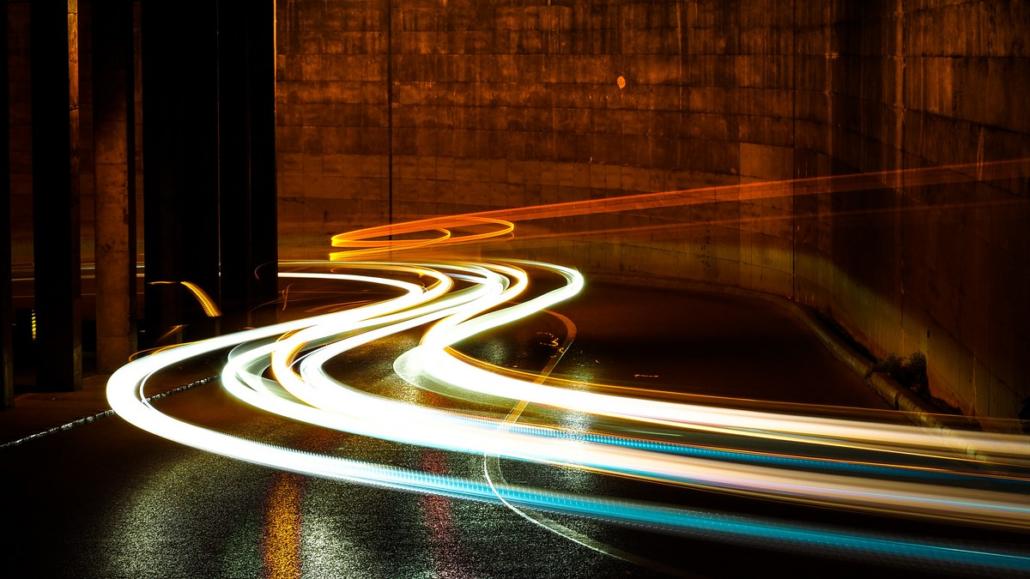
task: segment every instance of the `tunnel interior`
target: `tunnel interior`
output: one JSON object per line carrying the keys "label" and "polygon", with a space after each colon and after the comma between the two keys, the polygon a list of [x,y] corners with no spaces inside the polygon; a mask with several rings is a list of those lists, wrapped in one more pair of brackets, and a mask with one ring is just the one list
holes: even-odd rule
{"label": "tunnel interior", "polygon": [[286,0],[0,0],[0,345],[0,494],[14,541],[0,547],[0,576],[414,576],[748,576],[783,569],[800,576],[1008,576],[1030,570],[1030,106],[1030,2],[1021,0]]}
{"label": "tunnel interior", "polygon": [[[86,371],[111,371],[139,345],[150,345],[181,322],[199,335],[213,331],[191,293],[152,282],[192,280],[232,316],[275,292],[266,275],[257,288],[247,275],[275,258],[325,257],[327,237],[351,229],[433,216],[649,193],[787,181],[790,192],[687,208],[653,208],[535,222],[536,234],[567,229],[621,232],[611,237],[522,242],[519,251],[555,255],[589,271],[645,281],[654,275],[778,294],[819,313],[878,359],[924,356],[932,395],[969,415],[1015,417],[1028,393],[1028,217],[1026,173],[1001,164],[1027,157],[1030,114],[1019,102],[1026,91],[1028,7],[1020,1],[936,2],[600,2],[580,1],[507,3],[279,0],[265,10],[235,11],[216,2],[143,10],[139,2],[58,2],[32,19],[32,2],[6,2],[7,173],[14,294],[12,362],[23,388],[74,388]],[[52,336],[67,364],[35,386],[35,351]],[[857,174],[880,175],[874,182],[807,190],[805,180]],[[79,273],[72,262],[102,269],[117,254],[119,278]]]}

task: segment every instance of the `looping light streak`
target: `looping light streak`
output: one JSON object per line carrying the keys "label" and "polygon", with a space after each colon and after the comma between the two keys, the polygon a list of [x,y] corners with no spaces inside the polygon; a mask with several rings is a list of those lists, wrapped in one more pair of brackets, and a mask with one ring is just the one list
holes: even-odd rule
{"label": "looping light streak", "polygon": [[497,231],[476,236],[463,236],[464,241],[481,241],[510,234],[518,222],[602,214],[635,212],[666,208],[685,207],[722,203],[736,204],[765,199],[796,198],[841,193],[875,190],[902,182],[909,188],[937,185],[1027,178],[1030,174],[1030,157],[1006,160],[893,170],[714,186],[680,190],[633,194],[492,210],[456,215],[432,217],[403,223],[377,226],[338,234],[331,239],[333,247],[360,247],[363,253],[339,252],[330,254],[330,260],[340,260],[419,248],[445,243],[448,239],[368,241],[388,236],[440,231],[450,227],[464,227],[478,223],[494,223],[502,227]]}
{"label": "looping light streak", "polygon": [[[118,371],[109,382],[108,395],[113,408],[127,420],[151,432],[210,452],[290,471],[381,486],[488,501],[502,500],[526,508],[575,513],[620,522],[646,522],[665,528],[718,534],[732,540],[785,539],[788,545],[820,545],[834,552],[852,552],[855,544],[867,549],[889,544],[873,537],[809,529],[779,523],[747,521],[713,526],[708,514],[588,497],[572,497],[517,487],[499,487],[495,496],[489,485],[282,448],[197,427],[161,414],[143,400],[142,389],[149,376],[172,365],[227,348],[235,348],[221,376],[226,388],[244,401],[282,416],[329,428],[432,447],[587,468],[591,470],[724,489],[730,487],[766,496],[797,497],[840,506],[870,505],[893,510],[912,509],[915,514],[933,512],[995,524],[1024,526],[1027,519],[1026,505],[1004,493],[977,493],[975,500],[959,489],[946,492],[922,482],[914,491],[897,482],[870,483],[869,479],[707,459],[673,451],[678,445],[602,435],[577,436],[552,428],[517,426],[499,427],[499,421],[416,406],[362,393],[329,377],[322,368],[327,361],[361,344],[435,321],[419,346],[397,361],[400,368],[416,354],[447,352],[448,347],[479,332],[528,316],[575,294],[582,286],[582,277],[568,268],[521,262],[510,264],[439,264],[435,270],[425,264],[380,264],[390,273],[423,277],[427,285],[374,276],[338,273],[282,273],[286,278],[316,278],[381,285],[404,292],[396,297],[350,309],[188,344],[136,360]],[[1030,559],[1009,553],[968,552],[913,542],[911,557],[953,560],[1006,568],[1028,568]],[[546,268],[563,276],[568,282],[559,289],[501,309],[494,309],[526,291],[529,279],[524,267]],[[380,263],[347,263],[335,267],[372,269]],[[271,364],[279,382],[266,379],[261,373]],[[300,353],[316,347],[299,360],[299,374],[292,367]],[[443,365],[444,372],[426,372],[438,380],[450,366]],[[442,362],[421,357],[420,365]],[[454,291],[455,280],[469,285]]]}
{"label": "looping light streak", "polygon": [[[407,223],[385,225],[338,234],[332,237],[332,247],[352,249],[330,253],[330,260],[340,261],[356,258],[366,258],[373,255],[387,254],[392,252],[425,248],[442,244],[468,243],[506,237],[514,231],[514,223],[503,219],[478,216],[450,216]],[[488,227],[488,230],[477,233],[468,233],[458,236],[453,235],[453,228]],[[434,237],[408,239],[392,239],[397,235],[405,235],[424,232],[436,233]]]}
{"label": "looping light streak", "polygon": [[[784,183],[770,185],[634,196],[514,210],[506,214],[441,217],[335,235],[331,262],[288,262],[283,265],[330,269],[326,272],[282,272],[282,278],[327,280],[378,287],[399,295],[376,301],[351,302],[345,309],[177,346],[133,360],[110,377],[107,394],[113,409],[126,420],[152,433],[208,452],[287,471],[376,486],[583,516],[709,538],[855,557],[899,557],[913,563],[932,561],[993,570],[1030,571],[1030,554],[825,528],[616,499],[578,495],[409,470],[269,444],[192,425],[157,411],[144,397],[145,384],[152,375],[192,359],[228,350],[220,381],[229,393],[254,407],[285,418],[343,432],[428,448],[577,468],[593,472],[751,497],[1027,531],[1030,527],[1030,448],[1025,437],[998,433],[955,431],[702,404],[694,400],[662,400],[640,389],[558,380],[492,367],[459,353],[455,346],[494,329],[526,319],[577,295],[585,285],[582,274],[568,267],[531,261],[348,261],[360,257],[511,236],[515,220],[713,201],[722,195],[761,198],[782,194]],[[422,406],[371,394],[328,373],[326,364],[365,344],[424,327],[420,343],[395,359],[394,372],[413,387],[431,386],[458,399],[486,402],[499,400],[605,418],[600,430],[581,432],[554,425],[515,424],[497,416]],[[530,271],[563,280],[557,288],[532,296]],[[794,190],[828,185],[846,190],[866,181],[857,179],[790,183]],[[864,453],[862,463],[805,453],[815,449]],[[690,444],[697,432],[734,443],[726,447]],[[906,178],[937,182],[939,173],[908,173]],[[660,435],[661,440],[641,435],[643,424]],[[1012,167],[992,166],[991,170],[1012,171]]]}

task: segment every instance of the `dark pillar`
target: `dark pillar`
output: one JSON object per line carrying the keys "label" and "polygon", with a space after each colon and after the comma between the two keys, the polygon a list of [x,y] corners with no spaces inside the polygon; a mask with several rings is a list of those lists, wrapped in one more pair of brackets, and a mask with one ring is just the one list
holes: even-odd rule
{"label": "dark pillar", "polygon": [[10,219],[10,182],[8,80],[8,70],[7,0],[0,0],[0,30],[4,38],[0,42],[0,408],[13,407],[14,400],[12,338],[12,320],[11,257],[12,229]]}
{"label": "dark pillar", "polygon": [[275,141],[275,92],[274,1],[258,0],[246,4],[246,9],[237,8],[230,2],[219,2],[219,146],[221,257],[221,291],[222,305],[231,326],[253,323],[241,316],[255,305],[275,298],[277,287],[277,267]]}
{"label": "dark pillar", "polygon": [[156,282],[193,282],[217,300],[219,281],[218,217],[219,213],[217,161],[218,154],[217,51],[216,6],[211,0],[183,0],[174,2],[146,2],[142,4],[141,44],[143,96],[145,299],[148,341],[152,342],[177,324],[186,324],[197,334],[208,332],[203,311],[180,285],[155,285]]}
{"label": "dark pillar", "polygon": [[152,338],[178,323],[198,324],[202,315],[193,298],[179,286],[154,286],[153,281],[188,281],[198,284],[230,315],[229,326],[242,325],[247,308],[276,296],[276,225],[274,81],[274,5],[272,0],[260,0],[243,4],[206,0],[143,4],[142,51],[144,95],[145,233],[147,284],[147,315]]}
{"label": "dark pillar", "polygon": [[39,360],[37,364],[37,388],[45,390],[72,390],[81,387],[81,334],[80,303],[79,190],[74,166],[77,135],[77,99],[73,98],[71,81],[77,70],[77,46],[69,50],[69,40],[75,38],[75,15],[69,13],[67,0],[33,0],[31,8],[31,56],[32,132],[35,295]]}
{"label": "dark pillar", "polygon": [[93,119],[95,194],[96,325],[97,341],[97,369],[102,372],[112,372],[125,362],[136,348],[135,307],[135,259],[136,255],[135,222],[135,149],[133,49],[133,9],[131,0],[102,0],[94,3],[92,11]]}

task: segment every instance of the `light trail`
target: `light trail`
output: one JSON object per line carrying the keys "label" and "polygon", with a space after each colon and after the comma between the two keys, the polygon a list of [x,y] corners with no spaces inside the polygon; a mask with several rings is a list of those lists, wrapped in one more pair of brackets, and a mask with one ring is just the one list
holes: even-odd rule
{"label": "light trail", "polygon": [[[331,333],[350,333],[363,327],[371,329],[372,337],[361,334],[331,344],[304,358],[300,377],[291,371],[296,380],[303,377],[305,367],[316,368],[337,354],[333,349],[348,349],[337,344],[355,345],[391,332],[423,324],[431,317],[452,314],[455,320],[475,319],[467,300],[486,299],[480,306],[492,307],[505,299],[504,291],[514,291],[499,275],[484,267],[456,266],[465,281],[479,281],[482,287],[493,287],[492,291],[461,290],[437,307],[431,301],[443,295],[439,288],[448,287],[441,275],[427,275],[433,280],[428,288],[390,279],[347,274],[315,274],[311,277],[382,284],[405,291],[403,296],[352,309],[185,345],[141,359],[123,368],[110,381],[109,396],[116,411],[137,425],[167,437],[196,447],[256,463],[304,473],[414,490],[444,492],[444,488],[413,486],[405,477],[385,476],[376,465],[354,465],[341,459],[279,448],[210,431],[183,423],[161,414],[142,401],[142,388],[148,376],[158,370],[194,357],[243,343],[265,340],[278,335],[289,334],[287,339],[234,353],[223,374],[223,383],[236,395],[243,393],[235,378],[248,363],[263,359],[266,367],[277,351],[296,354],[311,339],[318,341],[325,339],[324,330],[304,337],[302,333],[327,323]],[[553,430],[541,437],[533,427],[521,427],[510,432],[497,431],[493,434],[511,435],[516,442],[506,448],[491,447],[484,443],[476,446],[477,451],[491,451],[503,456],[568,464],[578,463],[601,471],[612,466],[592,464],[583,460],[585,448],[599,445],[593,441],[556,438]],[[271,398],[266,394],[275,393],[258,373],[245,372],[255,393],[264,391],[267,396],[241,395],[246,400],[288,417],[338,429],[342,413],[326,411],[282,398],[282,391]],[[442,447],[456,445],[454,436],[433,440],[432,432],[459,433],[457,439],[480,440],[487,428],[474,432],[458,429],[453,424],[443,429],[428,427],[426,415],[419,415],[423,428],[415,428],[411,440],[419,444]],[[368,415],[368,406],[356,408],[355,413],[371,418],[348,424],[348,431],[385,434],[378,425],[412,424],[408,415],[377,412]],[[528,508],[539,508],[537,502],[511,499],[510,491],[498,490],[497,498]],[[393,266],[391,271],[428,274],[421,264],[409,267]],[[515,314],[500,310],[492,313],[492,319],[498,323],[511,320]],[[458,328],[458,335],[465,335],[458,321],[434,326]],[[413,408],[406,413],[439,413],[439,410]],[[525,278],[516,268],[505,267],[503,271]],[[665,460],[656,460],[652,465],[660,473]],[[304,277],[310,274],[287,273],[284,277]],[[346,400],[349,404],[362,397],[349,396]],[[354,267],[367,268],[370,264],[350,264]],[[628,450],[616,448],[615,457]],[[524,307],[519,310],[532,311],[532,307]],[[533,299],[518,305],[533,304]],[[477,500],[490,500],[478,495]]]}
{"label": "light trail", "polygon": [[[516,223],[612,213],[626,213],[660,209],[718,204],[738,204],[762,200],[803,198],[813,196],[883,189],[900,183],[913,188],[937,185],[1024,179],[1030,176],[1030,158],[923,168],[906,169],[715,186],[663,192],[625,195],[485,211],[449,216],[432,217],[399,224],[380,225],[339,234],[332,238],[333,247],[360,247],[360,254],[346,251],[329,254],[332,260],[341,260],[353,257],[390,256],[397,250],[410,250],[449,242],[449,229],[491,223],[499,227],[494,231],[460,237],[465,241],[482,241],[512,233]],[[431,240],[385,240],[388,236],[427,232],[448,232]]]}
{"label": "light trail", "polygon": [[[514,284],[494,297],[455,309],[431,312],[388,326],[339,340],[309,355],[301,364],[303,377],[290,370],[295,357],[307,345],[356,328],[314,326],[292,335],[284,344],[254,354],[248,361],[259,360],[271,353],[273,372],[287,391],[299,400],[331,415],[281,408],[286,402],[270,397],[279,408],[263,404],[233,386],[234,377],[223,375],[223,381],[234,394],[268,411],[338,430],[405,443],[463,452],[496,454],[509,458],[583,467],[603,472],[714,489],[871,510],[888,511],[1022,527],[1030,523],[1030,504],[1023,495],[980,491],[973,493],[930,485],[802,472],[749,464],[729,464],[675,454],[661,455],[627,440],[557,438],[527,431],[498,430],[497,421],[451,417],[450,413],[370,396],[336,381],[321,369],[326,362],[353,348],[391,334],[420,326],[450,313],[427,332],[419,349],[432,347],[441,352],[457,341],[535,313],[577,293],[583,279],[569,269],[536,264],[566,276],[568,285],[525,302],[477,316],[522,293],[529,279],[524,271],[504,266],[486,265],[514,277]],[[552,404],[550,399],[538,398],[522,384],[509,399],[528,394],[525,399],[572,410],[640,419],[629,411],[598,411],[588,403]],[[497,376],[479,375],[462,384],[448,383],[486,394],[499,394],[487,386]],[[445,362],[434,358],[423,372],[440,380]],[[604,400],[614,405],[631,406],[631,399],[611,396]],[[398,373],[413,381],[410,368],[405,368],[402,356]],[[473,330],[462,327],[471,319],[484,322]],[[743,418],[757,421],[754,411]],[[690,408],[684,412],[697,413],[704,409]],[[680,422],[692,427],[693,421],[685,419]],[[765,421],[784,418],[764,416]],[[555,389],[560,392],[593,393]]]}
{"label": "light trail", "polygon": [[[493,367],[458,353],[454,346],[497,328],[524,320],[577,295],[586,283],[577,270],[553,264],[510,259],[490,261],[352,261],[283,263],[331,271],[280,273],[281,277],[378,287],[400,295],[380,300],[352,302],[344,309],[182,345],[133,360],[110,378],[107,395],[113,409],[128,421],[155,434],[208,452],[292,472],[383,487],[507,505],[520,514],[526,509],[585,516],[620,524],[643,524],[666,531],[793,550],[811,550],[848,557],[891,556],[914,563],[932,561],[991,570],[1030,571],[1030,554],[826,528],[608,498],[585,496],[409,470],[273,445],[195,426],[163,414],[148,403],[143,391],[150,376],[190,360],[230,351],[220,379],[228,392],[250,405],[285,418],[343,432],[427,448],[576,468],[598,473],[760,498],[1025,531],[1030,529],[1030,448],[1025,437],[987,432],[940,431],[923,428],[655,398],[645,390],[565,380]],[[517,220],[713,201],[709,190],[590,201],[449,218],[437,218],[343,234],[333,238],[336,261],[509,237]],[[393,365],[398,376],[417,388],[427,384],[458,399],[488,404],[501,399],[522,408],[526,403],[605,419],[597,431],[577,432],[553,425],[519,424],[501,417],[421,406],[370,394],[329,374],[326,364],[374,341],[416,330],[423,331],[419,345],[401,354]],[[717,190],[714,199],[747,191],[752,199],[783,195],[784,183]],[[847,191],[869,181],[852,176],[851,180],[790,182],[790,188],[813,189],[817,184]],[[559,287],[532,296],[530,271],[561,279]],[[819,448],[861,452],[869,458],[857,463],[808,453]],[[734,445],[702,447],[684,442],[697,432],[716,434]],[[943,178],[939,172],[906,173],[906,178],[933,184]],[[1025,163],[986,169],[1001,173],[1026,170]],[[566,528],[573,539],[590,547],[591,541]],[[645,424],[661,439],[639,434]]]}
{"label": "light trail", "polygon": [[198,303],[207,317],[219,317],[223,314],[214,299],[197,284],[189,281],[151,281],[149,285],[180,285],[184,287],[191,293]]}
{"label": "light trail", "polygon": [[435,340],[406,353],[397,362],[397,372],[414,384],[421,374],[454,388],[511,400],[526,400],[537,404],[597,415],[644,422],[674,428],[682,428],[779,440],[845,447],[930,457],[983,462],[987,457],[993,463],[1026,466],[1030,453],[1024,436],[999,433],[947,431],[936,431],[921,427],[791,415],[653,400],[555,387],[489,372],[452,355],[446,348],[469,335],[457,334],[458,338],[448,342],[448,336],[434,335]]}
{"label": "light trail", "polygon": [[[483,469],[485,479],[499,500],[510,510],[531,523],[563,538],[606,556],[616,558],[668,576],[691,576],[684,571],[664,564],[655,560],[643,557],[603,542],[559,522],[540,513],[528,512],[504,500],[503,496],[496,491],[496,483],[508,484],[501,467],[500,456],[485,454],[484,458]],[[577,328],[574,322],[566,316],[550,310],[544,312],[560,320],[565,328],[565,335],[562,344],[536,377],[537,382],[545,380],[559,363],[575,339]],[[525,401],[518,401],[503,419],[503,428],[508,429],[516,424],[528,405]]]}
{"label": "light trail", "polygon": [[[336,261],[402,251],[406,251],[444,244],[469,243],[507,237],[514,231],[514,224],[507,220],[477,216],[448,216],[415,222],[397,224],[363,230],[357,230],[336,235],[331,240],[333,247],[348,248],[352,249],[330,253],[330,259]],[[487,231],[454,236],[451,229],[472,227],[487,226]],[[434,237],[396,240],[393,236],[424,232],[436,233]]]}

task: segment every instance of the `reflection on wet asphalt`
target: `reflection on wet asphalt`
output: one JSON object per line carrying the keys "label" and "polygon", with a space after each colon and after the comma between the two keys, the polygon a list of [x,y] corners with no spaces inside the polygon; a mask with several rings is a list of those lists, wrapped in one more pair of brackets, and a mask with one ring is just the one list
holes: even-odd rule
{"label": "reflection on wet asphalt", "polygon": [[[750,575],[759,560],[766,569],[787,568],[802,576],[827,572],[829,561],[655,533],[645,529],[557,515],[546,516],[596,543],[592,549],[571,541],[505,507],[335,482],[272,470],[182,447],[110,418],[0,452],[0,490],[5,498],[3,568],[19,572],[6,576],[91,577],[598,577],[653,574],[654,570],[621,560],[602,551],[621,552],[697,575]],[[596,286],[559,310],[577,321],[578,337],[556,370],[556,374],[709,394],[876,407],[884,404],[787,316],[764,304],[733,298]],[[250,409],[224,393],[216,382],[161,400],[159,409],[179,419],[251,438],[358,459],[483,480],[485,457],[405,446],[302,425]],[[497,468],[509,482],[586,494],[620,496],[708,508],[743,509],[772,516],[791,515],[806,509],[642,483],[568,468],[501,460]],[[392,358],[418,340],[411,332],[361,349],[330,367],[334,374],[369,391],[416,403],[440,406],[456,404],[433,393],[411,389],[392,373]],[[492,363],[538,369],[543,359],[531,340],[540,331],[561,331],[545,316],[537,316],[519,327],[492,335],[465,350]],[[556,413],[557,422],[575,430],[588,430],[591,420],[585,415]],[[834,576],[868,573],[869,569],[851,564]],[[826,520],[855,520],[857,515],[826,515]]]}

